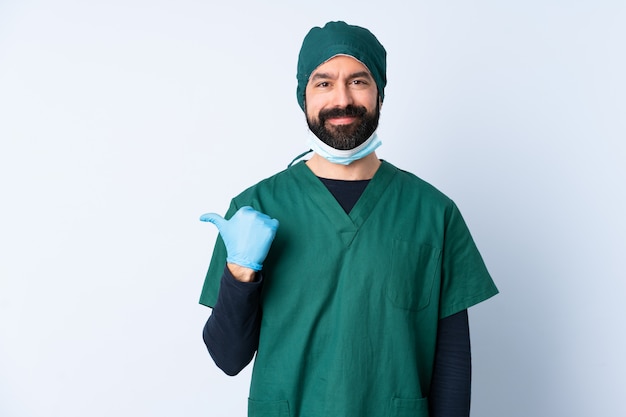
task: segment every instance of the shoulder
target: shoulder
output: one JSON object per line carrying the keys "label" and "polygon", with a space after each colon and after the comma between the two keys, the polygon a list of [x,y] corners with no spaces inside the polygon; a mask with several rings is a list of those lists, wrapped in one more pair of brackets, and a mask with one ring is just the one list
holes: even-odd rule
{"label": "shoulder", "polygon": [[297,164],[262,180],[244,190],[233,199],[237,206],[241,207],[243,205],[254,205],[253,203],[258,200],[270,196],[276,197],[284,194],[286,189],[293,188],[295,187],[295,178],[298,174],[297,171],[301,170],[301,164]]}
{"label": "shoulder", "polygon": [[445,194],[433,185],[414,174],[403,169],[397,167],[386,161],[383,161],[383,166],[394,173],[392,184],[401,189],[396,192],[400,192],[403,198],[414,198],[428,201],[434,204],[446,207],[454,206],[454,202]]}

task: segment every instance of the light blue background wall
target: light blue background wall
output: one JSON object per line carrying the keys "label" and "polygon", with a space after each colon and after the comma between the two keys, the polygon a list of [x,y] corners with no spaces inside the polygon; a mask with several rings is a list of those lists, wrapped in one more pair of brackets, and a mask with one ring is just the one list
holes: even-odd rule
{"label": "light blue background wall", "polygon": [[233,379],[215,369],[201,341],[201,328],[210,311],[196,304],[216,231],[196,218],[205,211],[224,211],[234,193],[285,167],[304,148],[305,121],[295,99],[295,64],[300,42],[310,27],[340,18],[370,28],[388,49],[389,82],[379,131],[384,143],[378,155],[436,185],[459,204],[502,294],[470,311],[474,359],[473,416],[623,416],[626,364],[624,257],[626,250],[626,98],[626,7],[624,1],[400,1],[234,2],[113,0],[107,2],[3,0],[0,7],[0,415],[8,417],[47,416],[245,416],[249,369]]}

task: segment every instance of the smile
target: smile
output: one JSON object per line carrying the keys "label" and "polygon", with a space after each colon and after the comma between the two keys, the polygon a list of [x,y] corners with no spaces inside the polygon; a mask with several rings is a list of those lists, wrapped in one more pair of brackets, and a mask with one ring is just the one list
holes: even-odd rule
{"label": "smile", "polygon": [[346,116],[342,117],[338,117],[328,118],[327,120],[330,124],[337,125],[344,125],[353,123],[357,118],[356,116]]}

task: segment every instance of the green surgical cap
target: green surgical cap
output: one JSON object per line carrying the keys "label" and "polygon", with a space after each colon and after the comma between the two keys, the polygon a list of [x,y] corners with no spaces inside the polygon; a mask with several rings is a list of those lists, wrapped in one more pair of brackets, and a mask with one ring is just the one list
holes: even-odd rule
{"label": "green surgical cap", "polygon": [[333,57],[339,55],[346,55],[354,57],[368,68],[376,83],[380,97],[384,99],[384,89],[386,85],[386,52],[383,46],[369,30],[358,26],[350,25],[341,21],[336,22],[328,22],[323,28],[317,27],[312,28],[304,39],[299,55],[297,70],[297,99],[300,106],[304,111],[305,90],[311,74],[319,66]]}

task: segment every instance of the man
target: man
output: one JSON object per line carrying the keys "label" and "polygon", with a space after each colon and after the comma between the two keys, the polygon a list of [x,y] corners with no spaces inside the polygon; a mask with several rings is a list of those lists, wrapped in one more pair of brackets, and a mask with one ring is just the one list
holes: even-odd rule
{"label": "man", "polygon": [[413,175],[377,158],[375,150],[380,144],[376,131],[386,83],[386,51],[369,30],[341,22],[330,22],[322,28],[314,28],[306,35],[299,55],[297,96],[311,131],[309,143],[314,155],[251,187],[233,199],[225,219],[214,213],[202,215],[201,220],[213,222],[220,232],[199,302],[214,308],[202,334],[209,351],[218,366],[231,376],[239,372],[256,355],[248,405],[250,417],[300,417],[469,416],[471,365],[467,308],[498,293],[464,222],[454,203],[433,187]]}

